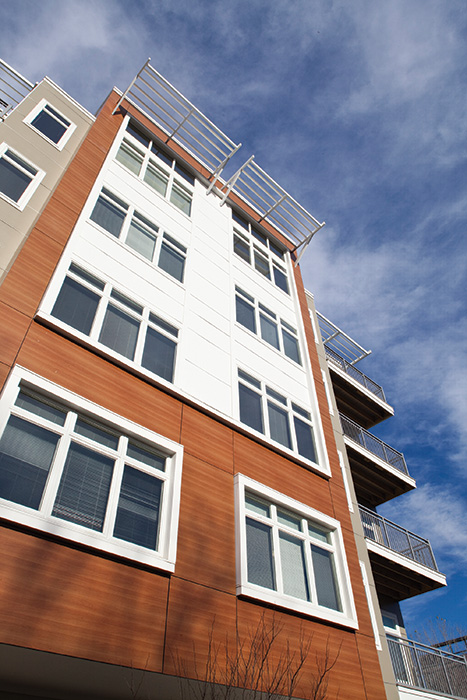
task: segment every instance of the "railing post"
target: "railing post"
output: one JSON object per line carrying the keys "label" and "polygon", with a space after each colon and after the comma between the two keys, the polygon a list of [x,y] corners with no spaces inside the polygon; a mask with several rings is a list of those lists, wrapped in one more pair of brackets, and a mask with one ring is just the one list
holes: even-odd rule
{"label": "railing post", "polygon": [[441,662],[443,670],[445,675],[449,690],[449,692],[452,696],[453,693],[452,688],[450,681],[449,676],[447,672],[443,656],[444,655],[440,654]]}

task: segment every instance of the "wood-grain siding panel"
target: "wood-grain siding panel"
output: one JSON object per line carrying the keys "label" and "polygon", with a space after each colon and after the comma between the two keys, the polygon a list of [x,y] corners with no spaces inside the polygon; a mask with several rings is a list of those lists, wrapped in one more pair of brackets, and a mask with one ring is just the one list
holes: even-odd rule
{"label": "wood-grain siding panel", "polygon": [[232,429],[190,407],[186,406],[183,411],[182,426],[182,441],[187,452],[204,461],[228,472],[233,473],[233,433]]}
{"label": "wood-grain siding panel", "polygon": [[176,575],[199,583],[235,594],[235,543],[234,520],[234,485],[232,476],[195,458],[185,451],[183,469]]}
{"label": "wood-grain siding panel", "polygon": [[365,686],[366,696],[367,700],[387,700],[387,698],[383,683],[380,665],[375,645],[374,637],[367,637],[357,633],[356,638]]}
{"label": "wood-grain siding panel", "polygon": [[[167,623],[166,650],[164,660],[164,672],[189,677],[203,677],[209,656],[209,647],[211,639],[213,651],[217,646],[224,650],[226,641],[230,645],[235,645],[236,603],[235,596],[173,577],[170,583]],[[219,654],[222,659],[223,652]]]}
{"label": "wood-grain siding panel", "polygon": [[234,472],[243,474],[290,497],[317,509],[329,515],[334,515],[327,480],[301,466],[290,461],[266,447],[243,435],[234,433]]}
{"label": "wood-grain siding panel", "polygon": [[319,673],[319,667],[323,665],[327,653],[329,663],[336,661],[334,669],[329,673],[329,698],[339,697],[348,700],[360,700],[365,697],[362,674],[354,632],[323,624],[316,620],[293,615],[285,612],[269,610],[244,600],[239,600],[237,608],[238,630],[239,640],[243,641],[247,650],[256,632],[264,629],[268,636],[273,630],[277,635],[271,658],[273,671],[281,663],[280,659],[288,654],[298,656],[309,647],[297,687],[293,696],[307,698],[312,697],[313,681]]}
{"label": "wood-grain siding panel", "polygon": [[0,303],[0,361],[9,367],[13,363],[24,336],[30,323],[30,318],[20,313],[3,303]]}
{"label": "wood-grain siding panel", "polygon": [[1,528],[0,544],[2,575],[0,582],[0,640],[5,643],[127,666],[161,671],[162,663],[168,579],[160,574],[144,571],[57,543],[17,531]]}
{"label": "wood-grain siding panel", "polygon": [[34,322],[18,356],[18,364],[110,410],[173,440],[179,443],[182,406],[180,402],[130,373],[71,341]]}

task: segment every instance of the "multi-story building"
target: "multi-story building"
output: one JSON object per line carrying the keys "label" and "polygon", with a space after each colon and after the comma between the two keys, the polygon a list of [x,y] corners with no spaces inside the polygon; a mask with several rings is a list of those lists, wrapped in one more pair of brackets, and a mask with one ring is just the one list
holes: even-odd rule
{"label": "multi-story building", "polygon": [[146,63],[125,94],[113,89],[95,118],[46,78],[35,87],[4,64],[4,118],[0,126],[1,313],[0,494],[2,573],[0,588],[0,697],[129,698],[225,697],[235,687],[290,697],[384,700],[432,697],[420,687],[467,698],[465,661],[438,650],[419,647],[405,639],[398,601],[446,583],[434,561],[429,543],[378,516],[375,506],[415,486],[400,454],[371,436],[367,429],[393,413],[380,389],[354,366],[363,349],[315,312],[311,295],[305,292],[297,262],[321,224],[250,159],[235,171],[238,147]]}

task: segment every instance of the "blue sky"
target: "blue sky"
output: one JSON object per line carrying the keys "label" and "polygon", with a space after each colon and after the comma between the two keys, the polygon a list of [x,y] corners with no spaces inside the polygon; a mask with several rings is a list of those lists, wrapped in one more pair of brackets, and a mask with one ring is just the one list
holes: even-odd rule
{"label": "blue sky", "polygon": [[314,239],[301,263],[305,284],[314,294],[319,310],[374,353],[358,366],[382,386],[397,415],[372,431],[405,454],[410,472],[419,482],[418,490],[385,505],[380,512],[432,542],[440,569],[448,575],[449,587],[408,601],[403,608],[410,633],[440,615],[453,627],[467,631],[467,470],[466,243],[467,5],[464,0],[237,0],[162,0],[158,1],[18,0],[0,5],[1,57],[34,82],[47,74],[87,108],[95,112],[114,84],[124,89],[150,55],[154,67],[242,147],[242,162],[254,152],[256,162],[316,217],[328,224]]}

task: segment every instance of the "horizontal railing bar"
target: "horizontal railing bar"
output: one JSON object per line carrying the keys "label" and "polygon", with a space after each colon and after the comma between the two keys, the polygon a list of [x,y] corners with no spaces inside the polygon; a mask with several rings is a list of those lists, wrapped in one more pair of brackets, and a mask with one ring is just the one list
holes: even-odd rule
{"label": "horizontal railing bar", "polygon": [[386,399],[382,387],[368,377],[362,372],[331,348],[325,345],[326,356],[332,361],[343,369],[348,375],[374,394],[386,402]]}
{"label": "horizontal railing bar", "polygon": [[348,437],[356,443],[384,461],[389,465],[408,475],[408,469],[405,460],[404,455],[393,448],[375,436],[341,413],[340,416],[341,424],[344,435]]}

